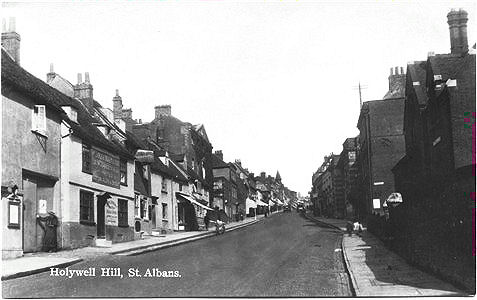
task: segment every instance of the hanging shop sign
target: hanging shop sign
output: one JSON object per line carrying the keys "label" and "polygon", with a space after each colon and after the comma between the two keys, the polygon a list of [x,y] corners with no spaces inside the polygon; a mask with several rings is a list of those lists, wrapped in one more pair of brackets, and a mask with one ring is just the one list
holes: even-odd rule
{"label": "hanging shop sign", "polygon": [[92,151],[92,180],[97,183],[105,185],[116,188],[120,188],[120,161],[118,156],[114,156],[108,153],[101,151],[97,149],[93,148]]}
{"label": "hanging shop sign", "polygon": [[144,150],[139,149],[138,151],[137,149],[135,156],[136,160],[137,160],[144,163],[153,163],[154,161],[154,151]]}

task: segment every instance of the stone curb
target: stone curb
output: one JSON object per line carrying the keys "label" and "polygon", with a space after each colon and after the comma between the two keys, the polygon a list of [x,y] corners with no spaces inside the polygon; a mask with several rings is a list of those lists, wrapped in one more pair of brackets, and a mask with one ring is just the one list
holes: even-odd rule
{"label": "stone curb", "polygon": [[341,246],[347,272],[351,280],[351,287],[353,295],[354,296],[359,297],[361,296],[359,292],[358,284],[353,272],[351,269],[351,265],[348,258],[346,249],[344,245],[345,236],[343,234],[343,240],[342,238]]}
{"label": "stone curb", "polygon": [[19,272],[2,276],[0,280],[4,281],[21,277],[23,277],[39,273],[49,270],[50,268],[54,268],[56,267],[61,268],[65,267],[70,266],[79,262],[83,261],[82,257],[77,259],[74,259],[70,261],[49,266],[43,267],[36,269]]}
{"label": "stone curb", "polygon": [[[134,248],[116,251],[108,254],[114,255],[118,255],[133,256],[145,253],[167,248],[191,242],[209,237],[216,236],[215,230],[211,232],[207,232],[190,237],[182,238],[177,240],[165,242],[161,242],[156,244],[150,245],[146,245]],[[255,224],[259,222],[265,218],[260,219],[252,221],[245,224],[239,224],[232,227],[226,229],[226,233],[232,231]]]}
{"label": "stone curb", "polygon": [[313,217],[306,214],[304,214],[305,218],[306,218],[322,225],[331,228],[336,229],[340,231],[344,232],[341,228],[332,224],[327,223],[316,219]]}

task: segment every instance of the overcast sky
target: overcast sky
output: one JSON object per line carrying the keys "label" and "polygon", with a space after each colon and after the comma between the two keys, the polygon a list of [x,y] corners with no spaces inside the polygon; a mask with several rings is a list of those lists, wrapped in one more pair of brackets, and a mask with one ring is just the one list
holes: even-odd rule
{"label": "overcast sky", "polygon": [[407,62],[426,59],[428,52],[450,53],[449,34],[446,15],[451,8],[465,8],[469,14],[468,31],[469,45],[475,44],[475,1],[377,1],[247,1],[208,1],[194,2],[150,1],[30,2],[3,2],[2,17],[16,16],[17,31],[21,36],[21,66],[44,81],[51,62],[56,72],[75,84],[77,72],[89,72],[94,89],[94,98],[105,107],[111,108],[115,89],[119,89],[125,108],[133,108],[133,118],[148,121],[154,119],[154,105],[171,104],[173,116],[194,124],[203,123],[215,150],[223,150],[225,161],[241,159],[244,166],[257,174],[263,171],[273,175],[279,170],[285,184],[291,189],[305,194],[310,190],[312,173],[321,165],[324,155],[341,152],[344,140],[359,133],[356,127],[359,112],[358,81],[367,86],[363,91],[364,101],[381,99],[387,91],[390,66],[406,66]]}

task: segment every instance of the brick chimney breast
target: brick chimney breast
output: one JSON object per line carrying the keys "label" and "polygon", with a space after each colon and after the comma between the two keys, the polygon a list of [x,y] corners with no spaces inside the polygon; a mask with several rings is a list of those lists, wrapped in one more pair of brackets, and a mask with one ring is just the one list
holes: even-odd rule
{"label": "brick chimney breast", "polygon": [[114,119],[121,119],[122,117],[122,111],[123,107],[122,100],[121,96],[119,95],[119,91],[120,90],[116,89],[116,93],[114,97],[113,98],[113,109]]}
{"label": "brick chimney breast", "polygon": [[155,107],[155,119],[159,119],[160,117],[167,116],[171,116],[171,105],[159,105]]}
{"label": "brick chimney breast", "polygon": [[82,82],[82,74],[78,72],[78,81],[77,85],[74,86],[74,97],[80,99],[87,108],[91,111],[93,108],[93,87],[90,82],[89,73],[85,71],[85,82]]}
{"label": "brick chimney breast", "polygon": [[11,17],[9,20],[9,27],[7,30],[5,18],[3,21],[3,28],[1,41],[1,45],[17,64],[20,64],[20,43],[21,39],[19,34],[16,32],[15,25],[15,18]]}
{"label": "brick chimney breast", "polygon": [[223,159],[223,154],[222,150],[217,150],[214,152],[216,156],[218,156],[222,161]]}
{"label": "brick chimney breast", "polygon": [[467,26],[468,16],[467,12],[462,9],[456,10],[452,9],[447,15],[450,34],[451,50],[451,54],[463,54],[468,52]]}

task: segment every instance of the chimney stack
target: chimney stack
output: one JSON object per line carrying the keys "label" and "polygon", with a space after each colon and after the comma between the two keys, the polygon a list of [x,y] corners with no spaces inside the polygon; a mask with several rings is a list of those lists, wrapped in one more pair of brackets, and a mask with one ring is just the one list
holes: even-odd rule
{"label": "chimney stack", "polygon": [[122,117],[122,110],[123,108],[122,99],[119,95],[119,91],[120,90],[116,89],[116,93],[112,100],[113,100],[113,111],[114,119],[121,119]]}
{"label": "chimney stack", "polygon": [[266,172],[261,172],[260,175],[261,178],[264,179],[266,178]]}
{"label": "chimney stack", "polygon": [[222,150],[216,150],[215,153],[216,157],[217,155],[222,161],[223,159],[223,154]]}
{"label": "chimney stack", "polygon": [[21,39],[19,34],[16,33],[15,24],[15,18],[11,17],[9,20],[9,27],[7,30],[6,22],[3,18],[3,28],[1,41],[1,45],[17,64],[20,64],[20,43]]}
{"label": "chimney stack", "polygon": [[463,54],[468,52],[467,26],[468,16],[467,12],[462,9],[457,10],[452,9],[447,15],[450,34],[451,50],[451,54]]}
{"label": "chimney stack", "polygon": [[399,67],[397,65],[394,69],[394,74],[393,72],[393,68],[390,68],[390,76],[388,77],[389,83],[389,91],[391,91],[395,90],[401,86],[405,86],[405,80],[406,76],[405,76],[403,67]]}
{"label": "chimney stack", "polygon": [[159,119],[160,117],[167,116],[171,116],[171,105],[160,105],[155,107],[155,119]]}
{"label": "chimney stack", "polygon": [[85,82],[82,82],[82,74],[78,72],[78,81],[77,85],[74,86],[74,97],[80,99],[83,103],[89,110],[93,110],[93,87],[90,82],[89,73],[85,71]]}
{"label": "chimney stack", "polygon": [[53,63],[50,63],[50,70],[48,74],[47,72],[47,83],[50,84],[50,82],[54,79],[56,74],[55,75]]}

